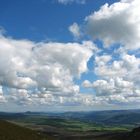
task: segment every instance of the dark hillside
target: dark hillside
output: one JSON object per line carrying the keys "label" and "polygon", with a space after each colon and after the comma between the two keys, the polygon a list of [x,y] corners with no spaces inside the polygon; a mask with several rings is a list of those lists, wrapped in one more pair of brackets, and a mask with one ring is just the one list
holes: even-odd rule
{"label": "dark hillside", "polygon": [[30,129],[19,126],[16,125],[6,121],[2,120],[0,120],[0,140],[53,140],[49,138],[46,138],[48,137],[42,135],[38,132],[31,130]]}

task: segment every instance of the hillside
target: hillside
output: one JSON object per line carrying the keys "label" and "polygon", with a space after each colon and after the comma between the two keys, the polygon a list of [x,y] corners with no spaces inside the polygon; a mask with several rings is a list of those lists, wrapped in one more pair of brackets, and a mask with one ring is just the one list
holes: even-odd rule
{"label": "hillside", "polygon": [[[101,111],[79,112],[70,112],[56,113],[34,112],[12,113],[0,112],[0,140],[50,140],[54,139],[65,140],[94,140],[92,139],[99,140],[124,140],[122,139],[131,140],[139,140],[140,138],[140,128],[136,128],[140,125],[140,110],[121,110],[113,111],[109,110],[111,111]],[[3,120],[8,120],[8,123],[7,121]]]}
{"label": "hillside", "polygon": [[[81,133],[77,131],[70,131],[66,132],[63,128],[63,131],[60,127],[59,132],[56,133],[55,130],[51,132],[51,130],[49,133],[49,129],[54,129],[51,127],[50,126],[48,130],[46,125],[46,131],[44,130],[41,132],[35,131],[9,122],[2,120],[0,120],[0,140],[59,140],[57,139],[62,140],[125,140],[123,139],[130,140],[139,140],[140,138],[140,127],[136,128],[135,128],[131,131],[91,131],[91,132],[86,131]],[[58,137],[52,138],[52,134],[58,135],[56,136]],[[51,124],[55,122],[50,122]]]}
{"label": "hillside", "polygon": [[16,125],[6,121],[2,120],[0,120],[0,140],[53,140],[50,138],[42,135],[38,132],[31,130],[30,129],[19,126]]}

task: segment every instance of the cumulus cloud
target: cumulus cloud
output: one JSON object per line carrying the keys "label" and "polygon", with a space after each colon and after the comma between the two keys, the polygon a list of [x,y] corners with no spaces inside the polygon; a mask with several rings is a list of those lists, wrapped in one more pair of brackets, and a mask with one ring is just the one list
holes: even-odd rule
{"label": "cumulus cloud", "polygon": [[[140,89],[139,87],[140,81],[139,82],[140,76],[140,58],[135,56],[136,55],[122,54],[119,60],[112,60],[112,57],[108,56],[109,55],[96,56],[95,59],[95,64],[94,72],[101,78],[98,80],[94,80],[96,81],[91,82],[87,80],[82,83],[83,87],[88,88],[93,88],[95,91],[96,96],[102,99],[106,98],[105,101],[110,104],[126,104],[126,105],[130,104],[134,104],[135,100],[138,102],[140,95],[139,93]],[[110,62],[110,63],[107,62],[111,61]]]}
{"label": "cumulus cloud", "polygon": [[83,81],[82,85],[83,87],[88,88],[92,87],[92,83],[90,81],[86,80],[84,81]]}
{"label": "cumulus cloud", "polygon": [[111,5],[107,4],[107,3],[104,5],[97,11],[86,17],[86,33],[93,37],[93,39],[99,39],[103,41],[105,45],[106,46],[110,46],[111,44],[118,43],[125,46],[126,49],[138,49],[140,46],[139,39],[140,41],[140,16],[139,12],[140,6],[140,1],[138,0],[122,0],[119,2],[117,2]]}
{"label": "cumulus cloud", "polygon": [[[112,61],[113,62],[108,64],[106,63],[102,63],[102,65],[100,60],[100,62],[96,61],[95,60],[96,66],[94,70],[96,74],[107,79],[114,78],[117,76],[120,77],[122,77],[128,80],[132,80],[136,83],[134,84],[140,83],[138,82],[139,77],[140,67],[140,58],[135,56],[136,55],[122,54],[120,58],[120,60],[116,60]],[[104,56],[99,56],[95,59],[101,59],[99,58]]]}
{"label": "cumulus cloud", "polygon": [[[24,105],[36,104],[58,105],[66,106],[69,105],[88,105],[93,106],[102,105],[106,106],[115,105],[126,105],[140,103],[140,59],[139,55],[140,43],[139,44],[140,36],[140,17],[139,12],[140,4],[139,0],[122,0],[111,5],[105,4],[97,11],[86,17],[84,26],[80,26],[81,27],[85,27],[86,33],[91,36],[94,40],[99,39],[104,43],[104,48],[97,48],[95,44],[91,41],[84,41],[80,43],[38,42],[39,43],[27,40],[17,40],[0,35],[0,103],[8,101]],[[75,79],[80,78],[82,74],[88,71],[87,63],[91,57],[94,64],[92,74],[96,75],[97,80],[91,81],[87,79],[81,84],[85,88],[90,88],[94,90],[94,94],[80,93],[80,85],[75,83]],[[69,27],[69,31],[77,38],[81,35],[79,26],[75,23]],[[105,47],[109,46],[113,46],[114,43],[121,44],[119,49],[115,50]],[[60,3],[67,4],[73,2],[79,3],[81,1],[67,0],[59,0]],[[6,88],[6,90],[2,89]]]}
{"label": "cumulus cloud", "polygon": [[[11,96],[8,98],[14,101],[18,101],[20,104],[27,103],[31,103],[36,100],[40,99],[44,102],[54,101],[58,97],[73,97],[77,94],[79,94],[79,85],[74,84],[74,78],[80,78],[81,74],[87,71],[87,63],[92,55],[93,48],[95,48],[95,44],[88,42],[84,42],[80,44],[78,43],[65,43],[49,42],[47,43],[43,42],[37,43],[27,40],[17,40],[2,36],[0,38],[0,85],[9,89],[7,94]],[[1,92],[1,98],[4,96]],[[44,97],[44,99],[41,98]]]}
{"label": "cumulus cloud", "polygon": [[[90,36],[94,41],[97,39],[103,42],[103,49],[101,48],[99,52],[93,57],[94,65],[93,70],[93,74],[97,76],[97,80],[91,82],[86,79],[83,81],[82,86],[85,88],[92,88],[94,92],[95,96],[92,96],[92,100],[91,104],[93,103],[111,105],[119,105],[126,104],[124,105],[134,104],[135,102],[139,103],[140,95],[140,87],[139,89],[140,81],[140,60],[139,56],[140,42],[139,44],[140,36],[140,16],[139,12],[140,6],[140,0],[121,0],[110,5],[106,3],[97,11],[94,12],[85,18],[85,23],[80,27],[84,27],[84,34]],[[69,29],[74,36],[79,38],[80,34],[80,29],[76,22],[69,27]],[[117,47],[116,50],[112,47]],[[109,51],[110,48],[110,53]],[[137,50],[137,55],[136,53]]]}
{"label": "cumulus cloud", "polygon": [[[38,94],[33,93],[29,93],[31,92],[24,89],[11,89],[10,87],[9,92],[10,90],[10,96],[7,97],[7,100],[11,102],[16,104],[25,106],[40,105],[45,105],[53,107],[56,106],[64,106],[62,107],[69,106],[83,106],[83,105],[87,106],[91,106],[97,104],[97,101],[95,103],[95,97],[91,94],[81,94],[81,93],[70,95],[62,94],[64,93],[57,95],[50,91],[46,91],[42,92],[40,91],[36,93]],[[101,103],[99,102],[98,102],[99,105]]]}
{"label": "cumulus cloud", "polygon": [[80,32],[80,28],[77,23],[73,23],[70,27],[69,25],[69,30],[76,39],[80,37],[81,33]]}
{"label": "cumulus cloud", "polygon": [[[140,2],[137,0],[122,0],[119,2],[117,2],[111,5],[106,4],[101,7],[99,11],[97,11],[86,17],[86,33],[91,36],[94,40],[97,39],[103,41],[105,47],[110,46],[116,43],[120,43],[121,47],[115,52],[118,56],[115,59],[113,49],[111,55],[106,55],[102,54],[95,57],[94,65],[94,74],[98,75],[100,79],[92,82],[86,80],[81,84],[86,88],[93,88],[99,101],[100,99],[110,104],[134,104],[135,102],[139,103],[139,93],[140,87],[139,89],[140,79],[139,75],[140,73],[140,65],[139,50],[140,46],[139,42],[140,36],[140,18],[139,14]],[[137,49],[137,57],[134,52],[130,55],[128,51]],[[121,48],[124,47],[124,49]]]}

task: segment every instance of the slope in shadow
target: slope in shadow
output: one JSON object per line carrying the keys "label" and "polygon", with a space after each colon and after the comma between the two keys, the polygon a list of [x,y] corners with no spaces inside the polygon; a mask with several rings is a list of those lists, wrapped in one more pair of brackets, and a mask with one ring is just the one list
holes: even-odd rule
{"label": "slope in shadow", "polygon": [[0,140],[52,140],[52,139],[42,135],[40,133],[30,129],[19,126],[3,120],[0,120]]}

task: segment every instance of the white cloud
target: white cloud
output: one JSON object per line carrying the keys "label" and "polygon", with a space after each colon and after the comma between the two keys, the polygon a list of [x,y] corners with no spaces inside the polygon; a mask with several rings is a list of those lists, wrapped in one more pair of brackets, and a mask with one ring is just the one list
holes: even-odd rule
{"label": "white cloud", "polygon": [[73,35],[76,39],[80,37],[81,33],[80,32],[80,28],[77,23],[73,23],[70,27],[69,25],[69,30]]}
{"label": "white cloud", "polygon": [[133,89],[134,87],[133,82],[126,81],[121,78],[117,77],[114,79],[110,79],[109,81],[105,80],[98,80],[94,82],[93,83],[93,87],[96,91],[96,95],[99,96],[113,95],[118,94],[122,94],[124,95],[133,93]]}
{"label": "white cloud", "polygon": [[85,80],[84,82],[83,80],[82,86],[86,88],[91,88],[92,86],[91,82],[87,80]]}
{"label": "white cloud", "polygon": [[2,103],[6,102],[6,100],[4,96],[3,97],[3,93],[2,86],[0,86],[0,103]]}
{"label": "white cloud", "polygon": [[[99,96],[98,101],[100,98],[106,101],[106,103],[113,104],[123,104],[127,105],[132,104],[134,105],[136,99],[137,103],[140,97],[140,90],[139,86],[140,82],[140,58],[135,56],[136,55],[122,54],[119,60],[112,60],[112,58],[111,57],[106,55],[98,56],[95,57],[95,62],[96,64],[94,70],[96,74],[100,77],[100,79],[92,82],[88,81],[87,80],[83,82],[83,87],[88,88],[93,88],[97,97]],[[111,63],[107,63],[110,61],[112,61]]]}
{"label": "white cloud", "polygon": [[[108,53],[108,48],[100,49],[100,51],[92,41],[84,41],[80,43],[41,42],[37,43],[27,40],[17,40],[0,35],[0,103],[10,101],[19,104],[26,105],[43,104],[53,106],[53,105],[57,106],[62,105],[62,106],[77,105],[105,106],[116,105],[126,105],[140,103],[140,64],[139,51],[136,56],[133,49],[140,49],[140,18],[139,14],[140,2],[137,0],[122,0],[111,5],[106,4],[101,7],[99,11],[95,12],[86,18],[86,33],[95,39],[98,38],[104,42],[105,46],[109,46],[115,43],[121,43],[122,46],[115,52],[111,49],[111,54]],[[82,74],[88,72],[87,63],[92,56],[94,63],[93,69],[93,74],[97,76],[97,80],[91,82],[87,80],[83,81],[82,86],[86,88],[93,88],[95,92],[94,94],[80,93],[80,85],[75,84],[75,78],[80,78]],[[75,23],[69,27],[70,32],[77,38],[81,36],[80,28],[77,23]],[[58,2],[65,4],[75,2],[79,3],[81,1],[67,0],[61,0]],[[2,89],[6,87],[6,91]],[[103,53],[105,49],[106,53]]]}
{"label": "white cloud", "polygon": [[[140,16],[139,12],[140,6],[140,0],[122,0],[111,5],[105,4],[97,11],[86,17],[84,25],[80,26],[85,28],[85,34],[90,36],[94,40],[98,39],[104,42],[104,49],[99,51],[93,59],[94,63],[94,69],[93,73],[97,76],[97,80],[90,82],[87,78],[82,84],[83,87],[88,88],[93,88],[95,92],[95,96],[92,96],[92,100],[90,103],[95,105],[95,103],[99,104],[114,105],[123,105],[135,104],[135,100],[139,104],[140,94],[140,87],[139,89],[140,81],[140,61],[139,54],[140,42],[139,44],[140,36]],[[78,25],[75,23],[69,27],[69,29],[75,37],[79,37],[81,33]],[[110,47],[115,45],[113,44],[120,44],[119,49],[109,48],[105,47]],[[134,53],[137,49],[137,55]],[[108,53],[109,49],[111,54]]]}
{"label": "white cloud", "polygon": [[98,63],[96,64],[101,66],[104,65],[109,62],[112,58],[110,55],[101,55],[100,57],[98,56],[95,57],[95,62]]}
{"label": "white cloud", "polygon": [[[114,78],[118,76],[119,77],[123,77],[125,79],[130,80],[135,82],[135,84],[139,84],[139,80],[137,79],[139,79],[140,67],[140,58],[139,58],[134,55],[124,54],[123,53],[120,59],[121,60],[115,60],[111,63],[110,64],[102,63],[102,66],[101,63],[100,65],[101,61],[96,61],[95,73],[100,76],[107,79]],[[99,59],[100,59],[100,57],[96,57]]]}
{"label": "white cloud", "polygon": [[101,7],[100,10],[97,11],[86,17],[86,29],[88,34],[94,38],[92,39],[97,39],[97,38],[104,41],[105,46],[109,46],[112,44],[116,43],[120,43],[125,46],[126,49],[138,49],[140,46],[139,39],[140,41],[140,16],[139,12],[140,6],[140,1],[138,0],[131,0],[133,1],[127,0],[123,0],[115,3],[111,5],[106,4]]}
{"label": "white cloud", "polygon": [[[36,43],[26,40],[17,40],[1,36],[0,39],[0,85],[9,88],[7,95],[8,99],[21,104],[30,104],[36,101],[38,102],[42,100],[41,102],[50,102],[50,101],[54,102],[58,102],[57,98],[62,97],[66,97],[75,98],[75,95],[79,94],[79,85],[74,84],[74,78],[80,78],[81,74],[87,71],[87,63],[92,55],[92,51],[96,48],[94,44],[89,42],[89,41],[81,43],[82,44],[76,43],[58,43],[54,42],[44,43],[45,42]],[[40,98],[41,93],[43,95],[44,99]],[[5,96],[3,93],[3,97]],[[1,96],[2,99],[2,93]]]}

